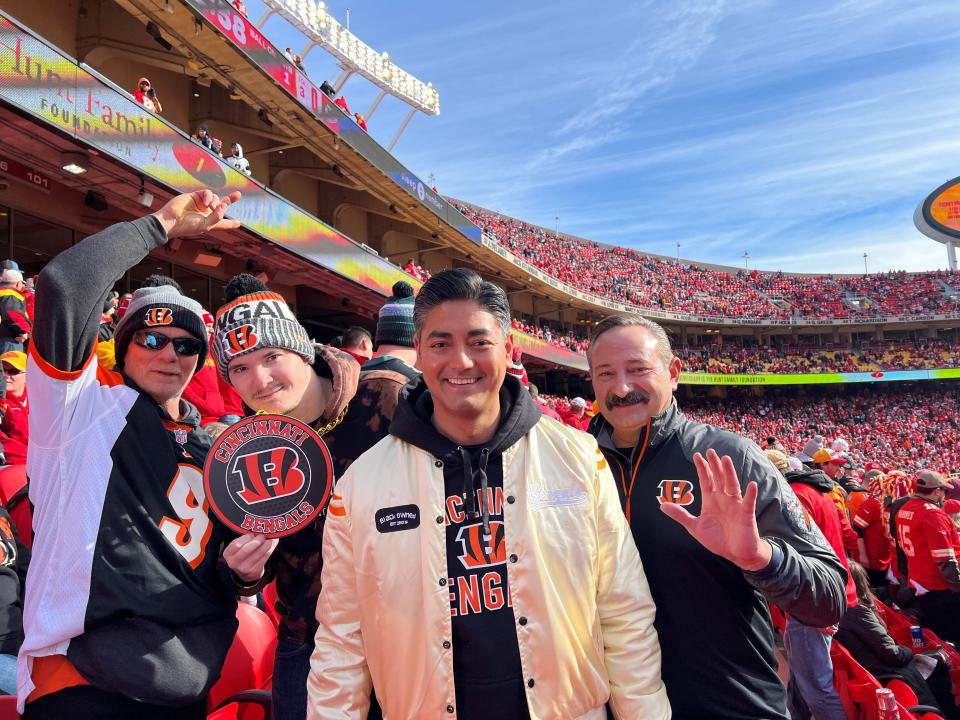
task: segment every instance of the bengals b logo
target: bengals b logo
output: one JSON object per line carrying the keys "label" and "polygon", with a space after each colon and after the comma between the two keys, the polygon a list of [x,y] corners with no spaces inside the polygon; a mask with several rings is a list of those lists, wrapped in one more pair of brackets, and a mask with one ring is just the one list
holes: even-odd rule
{"label": "bengals b logo", "polygon": [[298,468],[298,453],[288,446],[271,449],[236,457],[233,464],[232,472],[240,476],[241,488],[236,493],[241,500],[249,505],[295,494],[301,491],[307,481],[304,472]]}
{"label": "bengals b logo", "polygon": [[251,349],[257,346],[259,340],[253,325],[246,324],[235,328],[226,333],[222,340],[223,349],[229,357],[233,357],[243,352]]}
{"label": "bengals b logo", "polygon": [[498,521],[490,521],[491,538],[488,542],[484,540],[483,524],[478,524],[461,527],[456,539],[460,543],[463,553],[458,557],[466,570],[492,566],[506,563],[506,555],[505,534],[503,523]]}
{"label": "bengals b logo", "polygon": [[669,503],[677,504],[683,506],[692,504],[694,500],[693,490],[693,486],[691,482],[687,480],[662,480],[659,484],[659,493],[658,500],[660,504]]}
{"label": "bengals b logo", "polygon": [[170,325],[173,320],[173,313],[171,309],[167,307],[155,307],[147,310],[145,317],[145,324],[152,327]]}

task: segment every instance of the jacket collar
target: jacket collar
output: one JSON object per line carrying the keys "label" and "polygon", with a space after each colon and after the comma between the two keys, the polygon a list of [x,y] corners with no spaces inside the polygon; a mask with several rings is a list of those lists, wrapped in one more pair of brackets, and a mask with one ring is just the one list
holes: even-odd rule
{"label": "jacket collar", "polygon": [[333,389],[321,416],[318,420],[326,422],[339,416],[349,403],[356,393],[360,372],[360,365],[353,357],[337,349],[324,345],[319,345],[316,350],[314,368],[318,375],[330,379]]}

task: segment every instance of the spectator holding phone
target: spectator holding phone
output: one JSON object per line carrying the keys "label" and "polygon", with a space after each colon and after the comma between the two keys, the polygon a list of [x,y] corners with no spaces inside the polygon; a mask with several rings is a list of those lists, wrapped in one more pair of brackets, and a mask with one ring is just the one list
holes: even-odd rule
{"label": "spectator holding phone", "polygon": [[162,107],[157,96],[156,92],[149,79],[145,77],[141,77],[138,82],[137,88],[133,94],[136,101],[151,111],[158,115],[162,113]]}

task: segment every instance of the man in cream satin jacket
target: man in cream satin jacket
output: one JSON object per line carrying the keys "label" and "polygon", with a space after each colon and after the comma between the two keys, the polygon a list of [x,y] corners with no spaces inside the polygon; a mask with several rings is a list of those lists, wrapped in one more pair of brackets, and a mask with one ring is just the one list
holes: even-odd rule
{"label": "man in cream satin jacket", "polygon": [[436,275],[419,291],[414,314],[420,381],[404,389],[387,437],[358,459],[339,481],[326,519],[322,589],[317,608],[318,628],[308,684],[308,717],[314,720],[366,720],[372,687],[387,719],[604,720],[606,702],[617,719],[670,719],[670,708],[660,676],[660,649],[653,623],[655,610],[640,560],[620,507],[613,479],[593,437],[541,416],[524,387],[505,371],[512,352],[508,303],[503,291],[470,271],[456,268]]}

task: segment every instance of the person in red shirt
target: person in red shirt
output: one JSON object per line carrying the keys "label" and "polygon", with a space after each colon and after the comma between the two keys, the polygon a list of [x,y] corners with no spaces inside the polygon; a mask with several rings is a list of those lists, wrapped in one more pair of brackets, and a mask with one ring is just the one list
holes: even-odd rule
{"label": "person in red shirt", "polygon": [[[828,628],[814,628],[801,624],[792,617],[788,617],[784,638],[790,669],[790,683],[800,695],[816,720],[845,720],[847,716],[833,683],[833,672],[830,649],[836,626]],[[766,450],[766,455],[784,476],[806,512],[808,525],[812,522],[818,527],[847,571],[845,591],[848,609],[857,606],[859,602],[845,552],[843,525],[847,515],[838,512],[831,495],[834,487],[834,482],[819,470],[790,471],[786,454],[776,450]]]}
{"label": "person in red shirt", "polygon": [[892,540],[889,533],[888,522],[888,513],[883,504],[882,488],[883,474],[878,471],[869,471],[868,475],[873,472],[880,473],[872,477],[869,487],[870,491],[868,496],[860,505],[852,519],[851,523],[855,532],[860,536],[863,542],[861,563],[869,576],[872,587],[883,587],[887,585],[887,572],[890,566],[892,555]]}
{"label": "person in red shirt", "polygon": [[960,542],[956,527],[943,509],[948,483],[940,473],[926,470],[917,473],[915,494],[897,509],[895,514],[896,542],[906,557],[909,582],[916,591],[915,607],[922,625],[931,629],[943,639],[953,643],[960,642],[960,568],[957,561],[957,552]]}
{"label": "person in red shirt", "polygon": [[582,397],[574,397],[570,404],[569,409],[560,413],[562,421],[569,426],[583,431],[587,431],[591,419],[586,413],[587,403]]}
{"label": "person in red shirt", "polygon": [[[207,357],[202,367],[197,371],[183,392],[183,398],[195,406],[201,415],[200,425],[204,426],[225,418],[233,422],[244,416],[242,401],[236,391],[223,380],[212,357]],[[213,325],[213,316],[205,309],[203,316],[208,335],[212,337]]]}
{"label": "person in red shirt", "polygon": [[28,418],[28,403],[26,385],[26,354],[18,351],[9,351],[0,355],[0,362],[6,385],[6,395],[0,402],[0,412],[3,416],[0,420],[0,438],[7,464],[26,464],[29,431]]}
{"label": "person in red shirt", "polygon": [[850,524],[846,506],[846,494],[840,483],[844,475],[847,459],[834,450],[827,448],[821,448],[814,453],[812,457],[814,465],[833,482],[833,488],[830,492],[830,496],[842,517],[841,524],[843,547],[851,553],[857,553],[859,537],[853,529]]}

